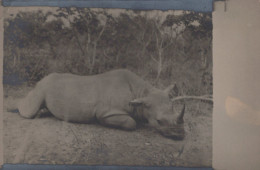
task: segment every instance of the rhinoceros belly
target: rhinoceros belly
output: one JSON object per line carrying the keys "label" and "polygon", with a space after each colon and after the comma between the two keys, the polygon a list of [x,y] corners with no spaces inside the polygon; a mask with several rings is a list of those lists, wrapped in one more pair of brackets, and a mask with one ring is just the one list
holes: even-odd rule
{"label": "rhinoceros belly", "polygon": [[45,100],[46,106],[53,115],[58,118],[66,121],[77,122],[87,122],[92,120],[95,116],[95,108],[98,101],[97,100],[96,95],[92,94],[94,89],[89,89],[86,91],[85,89],[78,87],[74,83],[74,85],[67,83],[66,85],[62,85],[59,83],[56,85],[52,86],[52,88],[48,89],[46,92]]}
{"label": "rhinoceros belly", "polygon": [[[118,110],[129,111],[128,104],[131,99],[130,92],[123,86],[121,84],[113,83],[113,85],[104,87],[104,83],[98,79],[93,80],[89,78],[87,79],[82,79],[74,78],[68,79],[66,76],[66,79],[60,79],[55,81],[55,83],[50,84],[45,92],[45,102],[47,107],[52,114],[56,117],[63,120],[73,122],[85,123],[91,121],[95,118],[101,117],[112,110]],[[114,80],[113,82],[118,82]]]}

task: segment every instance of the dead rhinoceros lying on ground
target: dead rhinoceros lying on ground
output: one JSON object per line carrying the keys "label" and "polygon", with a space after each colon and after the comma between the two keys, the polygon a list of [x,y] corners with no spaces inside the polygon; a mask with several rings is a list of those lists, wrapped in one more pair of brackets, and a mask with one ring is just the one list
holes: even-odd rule
{"label": "dead rhinoceros lying on ground", "polygon": [[180,113],[176,115],[171,101],[169,95],[174,86],[171,86],[164,90],[157,89],[143,80],[135,74],[126,70],[115,70],[98,75],[88,76],[81,76],[69,74],[63,74],[53,73],[47,76],[37,83],[36,87],[23,99],[19,103],[18,108],[21,115],[26,118],[33,118],[41,108],[45,107],[56,117],[64,121],[82,123],[88,123],[96,120],[103,125],[130,130],[134,130],[136,127],[136,118],[141,117],[146,120],[150,125],[158,130],[163,135],[175,139],[184,139],[184,132],[183,118],[185,105]]}

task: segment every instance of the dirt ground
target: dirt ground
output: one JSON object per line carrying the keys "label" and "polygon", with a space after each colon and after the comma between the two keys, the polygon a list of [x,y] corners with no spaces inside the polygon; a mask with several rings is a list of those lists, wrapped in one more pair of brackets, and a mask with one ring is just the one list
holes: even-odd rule
{"label": "dirt ground", "polygon": [[186,136],[184,140],[180,141],[176,141],[163,137],[154,130],[147,127],[143,126],[134,131],[125,131],[104,127],[97,124],[74,124],[61,121],[51,116],[42,117],[33,119],[24,119],[17,113],[7,111],[14,108],[18,100],[27,94],[31,88],[24,86],[16,87],[4,86],[4,163],[11,163],[48,164],[59,164],[112,165],[126,165],[149,166],[174,166],[197,167],[212,167],[212,104],[195,101],[190,101],[186,103],[185,124]]}

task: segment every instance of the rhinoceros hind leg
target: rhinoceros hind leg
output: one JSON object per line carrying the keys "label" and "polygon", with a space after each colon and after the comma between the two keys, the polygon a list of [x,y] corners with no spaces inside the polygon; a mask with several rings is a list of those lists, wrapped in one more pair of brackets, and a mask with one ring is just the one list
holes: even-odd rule
{"label": "rhinoceros hind leg", "polygon": [[113,114],[115,115],[110,115],[106,117],[100,118],[98,119],[101,124],[107,126],[111,127],[118,128],[126,130],[135,130],[136,128],[136,123],[134,119],[128,115],[121,114],[123,115],[117,114]]}
{"label": "rhinoceros hind leg", "polygon": [[37,113],[40,109],[44,101],[43,93],[37,89],[33,89],[33,90],[29,92],[29,94],[18,103],[18,108],[20,115],[26,118],[33,118],[35,117]]}

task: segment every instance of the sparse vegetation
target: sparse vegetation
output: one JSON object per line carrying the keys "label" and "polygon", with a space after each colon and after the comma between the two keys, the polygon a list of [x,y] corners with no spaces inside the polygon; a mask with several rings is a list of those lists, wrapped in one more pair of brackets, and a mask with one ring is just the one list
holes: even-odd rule
{"label": "sparse vegetation", "polygon": [[151,17],[148,12],[144,13],[140,11],[127,11],[117,15],[112,14],[107,10],[94,10],[82,8],[61,8],[54,12],[45,13],[41,11],[35,12],[20,12],[15,16],[5,19],[4,46],[4,84],[17,84],[25,82],[33,84],[51,72],[68,72],[83,75],[88,75],[101,73],[112,69],[121,68],[126,68],[136,73],[156,86],[161,88],[176,82],[182,95],[204,95],[212,94],[212,29],[211,14],[206,13],[184,12],[180,15],[175,15],[172,12],[167,15],[155,15]]}

